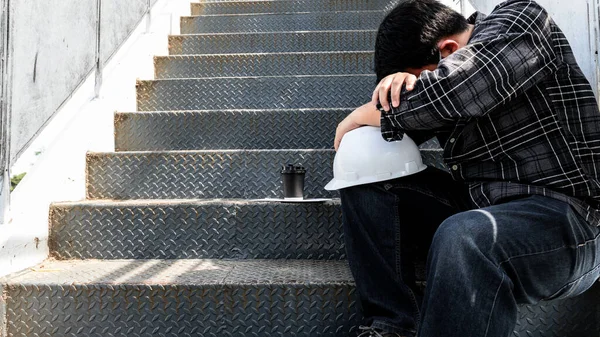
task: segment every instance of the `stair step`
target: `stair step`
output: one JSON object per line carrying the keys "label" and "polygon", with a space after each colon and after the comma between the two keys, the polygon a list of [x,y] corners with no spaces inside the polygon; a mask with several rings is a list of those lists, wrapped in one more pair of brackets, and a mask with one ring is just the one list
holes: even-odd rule
{"label": "stair step", "polygon": [[310,204],[266,202],[242,200],[160,200],[154,201],[132,200],[123,202],[102,202],[94,201],[58,203],[51,206],[50,217],[50,256],[59,259],[193,259],[204,258],[227,259],[233,258],[252,259],[314,259],[337,260],[345,258],[344,245],[342,236],[341,213],[339,200]]}
{"label": "stair step", "polygon": [[180,150],[237,149],[332,149],[336,126],[350,113],[353,109],[319,109],[297,110],[228,110],[164,112],[143,112],[115,113],[115,151],[147,151]]}
{"label": "stair step", "polygon": [[391,2],[387,0],[295,0],[263,0],[261,1],[232,1],[191,3],[191,15],[222,14],[266,13],[306,12],[354,11],[367,10],[379,10],[383,9]]}
{"label": "stair step", "polygon": [[[282,165],[288,163],[301,163],[308,169],[305,180],[304,194],[306,198],[331,198],[337,196],[337,192],[325,191],[324,186],[333,178],[332,167],[335,152],[332,150],[215,150],[211,151],[131,152],[103,153],[87,153],[87,199],[113,199],[117,200],[136,199],[204,199],[208,198],[247,199],[278,198],[282,197],[282,187],[280,171]],[[422,149],[421,154],[426,164],[439,167],[438,162],[442,153],[439,149],[432,150]]]}
{"label": "stair step", "polygon": [[241,336],[332,336],[346,337],[356,330],[359,319],[354,286],[345,261],[275,260],[226,261],[220,260],[129,260],[105,261],[89,260],[85,261],[49,261],[18,276],[5,280],[3,305],[7,316],[6,327],[8,336],[80,336],[95,337],[118,336]]}
{"label": "stair step", "polygon": [[373,74],[373,52],[319,52],[317,53],[238,54],[201,55],[176,55],[160,57],[155,57],[154,63],[155,67],[155,79],[186,78],[221,77],[273,76],[300,75],[338,75]]}
{"label": "stair step", "polygon": [[252,109],[299,109],[322,108],[354,108],[363,104],[370,98],[375,84],[375,75],[331,75],[327,76],[300,76],[220,78],[156,80],[152,81],[137,81],[137,111],[209,110]]}
{"label": "stair step", "polygon": [[89,199],[178,199],[215,198],[244,199],[277,198],[282,197],[280,170],[282,165],[288,163],[302,163],[308,170],[305,180],[305,197],[310,198],[329,198],[338,195],[322,188],[332,179],[333,150],[221,150],[215,151],[143,152],[87,153],[87,195]]}
{"label": "stair step", "polygon": [[[41,265],[0,280],[4,294],[0,309],[6,314],[5,331],[7,336],[86,336],[90,337],[121,336],[147,337],[160,336],[237,336],[244,337],[267,336],[346,337],[355,334],[361,318],[354,283],[345,261],[293,260],[191,260],[126,260],[46,261]],[[517,324],[511,336],[520,337],[570,336],[597,337],[600,326],[596,318],[599,313],[600,284],[596,283],[588,292],[574,298],[551,301],[543,301],[536,305],[519,305]]]}
{"label": "stair step", "polygon": [[[353,109],[331,109],[230,110],[137,112],[115,113],[115,151],[151,151],[235,149],[332,149],[337,124],[347,116]],[[435,138],[420,146],[423,155],[428,156],[426,152],[441,152],[439,142]],[[429,160],[429,165],[435,162]]]}
{"label": "stair step", "polygon": [[366,30],[377,29],[386,12],[382,11],[351,11],[347,12],[294,13],[268,14],[243,14],[221,15],[208,15],[181,17],[181,34],[216,33],[241,32],[264,32],[287,31],[311,31],[334,30]]}
{"label": "stair step", "polygon": [[173,55],[245,53],[290,52],[346,51],[372,51],[375,44],[376,30],[350,30],[348,31],[324,31],[302,32],[278,32],[244,33],[202,34],[169,36],[169,54]]}

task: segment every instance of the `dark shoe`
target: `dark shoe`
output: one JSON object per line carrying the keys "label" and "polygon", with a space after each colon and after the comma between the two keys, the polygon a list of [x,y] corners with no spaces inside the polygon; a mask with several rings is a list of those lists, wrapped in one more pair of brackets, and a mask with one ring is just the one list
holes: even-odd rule
{"label": "dark shoe", "polygon": [[382,330],[364,326],[359,326],[359,330],[361,331],[357,337],[403,337],[403,336],[397,333],[393,333],[382,331]]}

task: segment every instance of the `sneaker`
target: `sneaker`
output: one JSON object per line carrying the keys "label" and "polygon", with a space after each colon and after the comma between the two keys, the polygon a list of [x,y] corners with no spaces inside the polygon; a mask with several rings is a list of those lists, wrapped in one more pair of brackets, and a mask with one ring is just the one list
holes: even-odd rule
{"label": "sneaker", "polygon": [[386,332],[382,330],[364,326],[359,326],[359,330],[363,331],[359,333],[357,337],[404,337],[398,333],[394,333]]}

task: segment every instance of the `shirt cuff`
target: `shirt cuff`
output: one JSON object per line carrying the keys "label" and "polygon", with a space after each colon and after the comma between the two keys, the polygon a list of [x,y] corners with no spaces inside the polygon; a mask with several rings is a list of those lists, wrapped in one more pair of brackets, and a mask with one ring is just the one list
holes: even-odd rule
{"label": "shirt cuff", "polygon": [[389,112],[385,111],[380,104],[377,104],[377,108],[381,113],[381,130],[382,136],[385,140],[389,142],[402,140],[404,135],[405,131],[393,125],[394,123],[390,120],[394,116]]}

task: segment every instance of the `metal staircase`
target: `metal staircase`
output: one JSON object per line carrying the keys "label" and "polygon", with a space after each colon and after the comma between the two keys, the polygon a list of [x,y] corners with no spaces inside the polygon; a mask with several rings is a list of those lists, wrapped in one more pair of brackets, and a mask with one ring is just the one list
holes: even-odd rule
{"label": "metal staircase", "polygon": [[[268,1],[217,1],[192,4],[192,16],[181,18],[182,35],[169,37],[170,56],[155,58],[155,81],[138,81],[138,112],[115,113],[115,153],[89,153],[87,157],[87,200],[54,204],[49,214],[51,259],[42,265],[2,280],[3,299],[0,308],[4,336],[354,336],[361,319],[352,277],[346,266],[339,199],[322,188],[332,178],[333,140],[336,125],[355,107],[364,103],[376,82],[371,69],[375,30],[392,0],[276,0]],[[520,319],[513,336],[598,337],[600,311],[598,307],[599,286],[578,298],[520,307]],[[287,204],[251,200],[281,197],[280,166],[285,163],[302,163],[308,170],[305,193],[309,198],[335,198],[330,202],[310,204]],[[437,166],[435,143],[429,143],[423,150],[426,161]]]}

